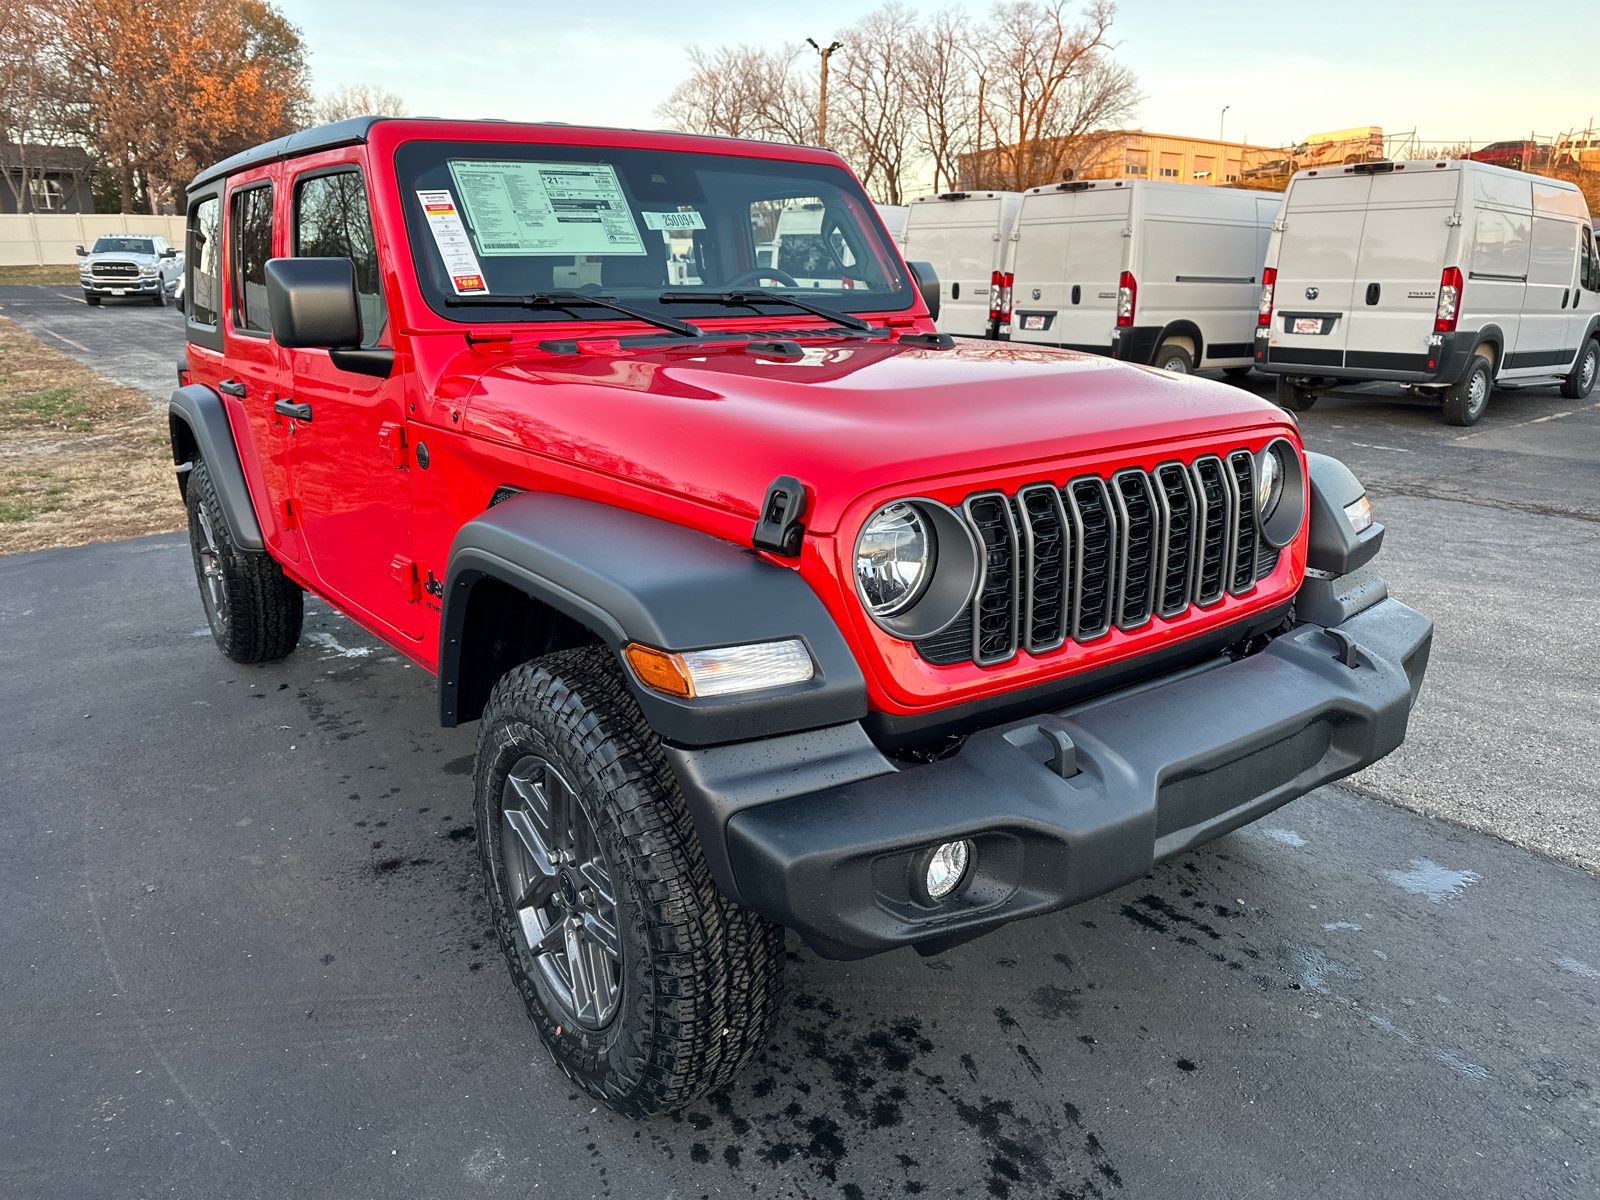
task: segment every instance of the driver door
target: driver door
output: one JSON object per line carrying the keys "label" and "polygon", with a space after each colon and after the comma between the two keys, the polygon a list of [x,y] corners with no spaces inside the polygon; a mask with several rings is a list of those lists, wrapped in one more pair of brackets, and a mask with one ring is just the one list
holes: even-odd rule
{"label": "driver door", "polygon": [[[288,349],[288,397],[304,416],[287,418],[292,432],[291,471],[295,513],[315,576],[326,593],[365,622],[417,641],[423,635],[426,612],[408,579],[397,578],[398,564],[409,564],[412,531],[405,431],[404,388],[398,372],[385,379],[336,368],[327,349]],[[296,257],[348,257],[355,266],[365,348],[393,347],[364,177],[358,162],[341,162],[304,171],[290,179],[290,253]]]}

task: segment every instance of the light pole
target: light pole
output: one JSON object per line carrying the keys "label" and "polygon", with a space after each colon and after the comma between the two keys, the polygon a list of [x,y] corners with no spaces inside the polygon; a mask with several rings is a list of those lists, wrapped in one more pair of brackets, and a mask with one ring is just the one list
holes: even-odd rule
{"label": "light pole", "polygon": [[825,147],[826,143],[827,95],[829,60],[833,52],[843,47],[843,43],[836,40],[825,48],[820,46],[812,38],[806,38],[807,42],[818,52],[821,58],[821,69],[818,126],[818,144]]}
{"label": "light pole", "polygon": [[1223,141],[1223,131],[1225,128],[1225,115],[1231,105],[1223,106],[1219,120],[1219,142]]}

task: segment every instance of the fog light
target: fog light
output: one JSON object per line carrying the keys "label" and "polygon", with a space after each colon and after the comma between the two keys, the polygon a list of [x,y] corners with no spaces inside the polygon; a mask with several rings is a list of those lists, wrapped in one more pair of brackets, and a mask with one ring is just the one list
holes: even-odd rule
{"label": "fog light", "polygon": [[925,885],[928,896],[934,900],[941,900],[951,894],[959,885],[964,877],[969,862],[970,842],[963,840],[942,844],[937,848],[929,862],[926,872]]}

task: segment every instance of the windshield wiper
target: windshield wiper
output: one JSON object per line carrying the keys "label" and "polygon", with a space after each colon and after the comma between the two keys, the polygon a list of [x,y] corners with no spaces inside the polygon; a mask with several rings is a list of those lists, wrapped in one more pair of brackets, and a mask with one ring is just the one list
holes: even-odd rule
{"label": "windshield wiper", "polygon": [[660,303],[712,303],[730,306],[754,307],[755,303],[785,304],[853,329],[870,331],[874,328],[869,322],[853,315],[786,295],[759,289],[743,289],[720,292],[666,292],[657,297]]}
{"label": "windshield wiper", "polygon": [[445,304],[452,307],[519,307],[533,309],[551,308],[565,310],[586,307],[596,307],[618,312],[663,329],[688,337],[702,337],[704,332],[695,325],[617,303],[614,298],[571,291],[551,291],[519,295],[504,295],[486,294],[446,297]]}

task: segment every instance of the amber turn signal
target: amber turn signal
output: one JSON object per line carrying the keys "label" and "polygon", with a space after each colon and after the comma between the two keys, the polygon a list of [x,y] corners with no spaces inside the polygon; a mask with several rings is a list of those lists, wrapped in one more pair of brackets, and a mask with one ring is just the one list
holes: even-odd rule
{"label": "amber turn signal", "polygon": [[687,699],[695,695],[692,682],[680,656],[631,642],[625,649],[625,657],[641,683],[654,690]]}

